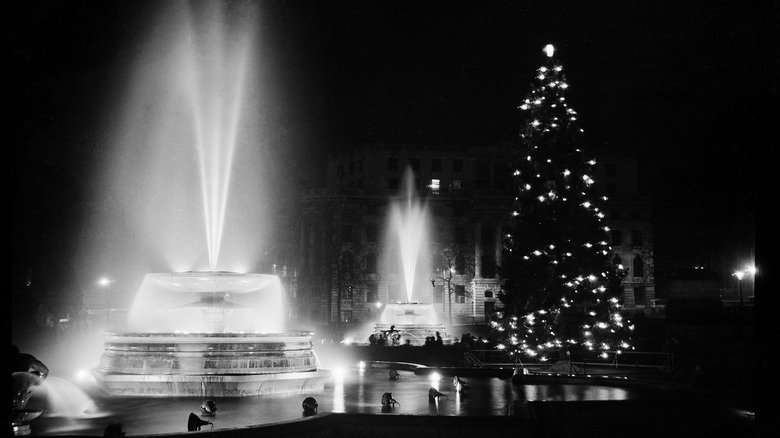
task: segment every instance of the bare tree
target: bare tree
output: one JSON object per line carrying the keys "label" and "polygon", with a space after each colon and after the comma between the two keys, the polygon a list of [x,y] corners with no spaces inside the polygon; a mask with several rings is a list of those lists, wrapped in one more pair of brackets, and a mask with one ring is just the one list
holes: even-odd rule
{"label": "bare tree", "polygon": [[[433,275],[432,284],[439,282],[446,286],[448,312],[448,318],[451,326],[453,322],[452,315],[452,295],[454,291],[452,286],[453,278],[461,278],[465,277],[467,282],[474,277],[475,273],[476,260],[474,254],[473,248],[467,244],[447,243],[436,243],[432,244],[433,265]],[[471,292],[466,291],[468,296]]]}
{"label": "bare tree", "polygon": [[[375,245],[367,242],[362,238],[362,231],[365,226],[360,206],[343,198],[338,198],[328,203],[327,214],[321,217],[325,230],[325,276],[327,296],[328,323],[332,323],[332,314],[335,307],[337,325],[341,325],[342,302],[346,299],[354,300],[355,296],[364,293],[374,276],[370,265],[372,256],[376,251]],[[335,297],[335,306],[333,302]]]}

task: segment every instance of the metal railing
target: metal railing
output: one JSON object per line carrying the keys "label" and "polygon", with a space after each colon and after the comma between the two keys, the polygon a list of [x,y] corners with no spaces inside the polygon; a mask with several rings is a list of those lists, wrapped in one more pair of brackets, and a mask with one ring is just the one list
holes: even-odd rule
{"label": "metal railing", "polygon": [[627,369],[636,371],[641,370],[659,370],[665,373],[672,373],[675,369],[674,354],[666,352],[606,351],[606,357],[599,355],[568,354],[561,350],[550,350],[543,357],[525,358],[521,361],[505,351],[493,350],[471,350],[464,353],[465,366],[477,368],[520,365],[543,369],[551,369],[557,365],[565,367],[568,362],[568,373],[575,375],[588,373],[588,369],[596,367],[605,368]]}

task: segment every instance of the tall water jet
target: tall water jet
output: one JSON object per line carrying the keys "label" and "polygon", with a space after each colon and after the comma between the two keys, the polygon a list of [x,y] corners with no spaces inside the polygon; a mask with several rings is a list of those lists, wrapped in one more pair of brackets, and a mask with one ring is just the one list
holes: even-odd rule
{"label": "tall water jet", "polygon": [[402,303],[390,303],[386,304],[374,328],[375,332],[382,332],[393,336],[390,330],[397,330],[399,336],[413,345],[422,345],[428,337],[438,334],[446,336],[444,325],[432,303],[424,303],[412,300],[416,293],[420,297],[420,291],[415,289],[415,281],[418,276],[418,266],[429,266],[429,252],[427,209],[424,200],[417,195],[413,171],[407,168],[403,181],[403,195],[392,203],[390,213],[390,229],[391,233],[390,246],[397,242],[403,268],[403,279],[407,301]]}
{"label": "tall water jet", "polygon": [[427,245],[427,231],[426,210],[424,202],[417,196],[414,181],[414,176],[411,170],[407,169],[403,182],[404,196],[391,205],[391,224],[398,240],[403,270],[407,298],[407,302],[412,302],[417,265],[422,251]]}
{"label": "tall water jet", "polygon": [[269,68],[258,55],[263,53],[259,26],[261,5],[253,2],[180,2],[157,3],[153,15],[155,22],[142,43],[131,42],[130,66],[117,75],[118,83],[111,84],[112,90],[124,89],[114,107],[105,110],[112,115],[108,125],[99,127],[105,144],[96,149],[93,190],[94,208],[86,218],[81,259],[90,261],[98,275],[133,278],[161,265],[173,273],[195,270],[250,272],[271,238],[275,187],[283,178],[273,166],[263,129],[267,106],[275,105],[277,87],[270,86]]}
{"label": "tall water jet", "polygon": [[197,152],[207,248],[210,270],[216,270],[221,245],[239,123],[244,92],[247,64],[252,52],[252,32],[248,30],[239,34],[236,41],[232,41],[227,24],[222,20],[217,19],[210,22],[204,38],[189,25],[187,43],[181,49],[182,62],[185,66],[182,84],[184,96],[188,96],[195,138],[194,145]]}

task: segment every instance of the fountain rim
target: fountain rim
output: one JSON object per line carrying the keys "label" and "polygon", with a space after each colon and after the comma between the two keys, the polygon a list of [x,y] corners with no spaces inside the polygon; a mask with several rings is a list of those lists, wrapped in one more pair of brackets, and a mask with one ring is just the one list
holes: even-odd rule
{"label": "fountain rim", "polygon": [[169,292],[204,293],[224,292],[235,293],[250,293],[261,289],[278,280],[278,276],[271,274],[249,273],[242,273],[227,271],[185,271],[183,272],[169,272],[147,273],[144,278],[145,282],[150,281],[155,285]]}
{"label": "fountain rim", "polygon": [[209,333],[205,332],[201,333],[151,332],[119,332],[109,331],[104,333],[104,339],[108,342],[116,342],[171,343],[205,342],[214,343],[231,343],[240,342],[245,343],[248,341],[256,340],[260,342],[282,342],[292,340],[305,340],[310,341],[315,332],[308,331],[292,331],[269,333],[236,333],[232,332],[224,333]]}

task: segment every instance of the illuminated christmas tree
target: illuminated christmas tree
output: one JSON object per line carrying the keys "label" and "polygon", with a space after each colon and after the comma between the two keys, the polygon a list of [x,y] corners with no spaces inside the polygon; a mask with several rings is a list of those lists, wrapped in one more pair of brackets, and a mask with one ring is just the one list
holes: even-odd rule
{"label": "illuminated christmas tree", "polygon": [[609,229],[603,221],[604,215],[597,205],[607,197],[598,198],[593,192],[593,171],[596,161],[586,156],[582,148],[582,130],[577,125],[577,113],[568,105],[565,96],[568,87],[562,66],[555,57],[553,46],[547,45],[547,64],[538,69],[533,88],[520,107],[525,117],[520,136],[521,143],[514,171],[516,191],[511,231],[505,235],[503,261],[500,270],[502,289],[499,295],[505,310],[492,322],[499,349],[505,349],[514,355],[549,360],[552,350],[593,352],[608,358],[608,351],[615,352],[631,349],[629,334],[633,327],[620,313],[620,283],[625,274],[622,265],[613,266],[611,262],[613,256],[607,237]]}

